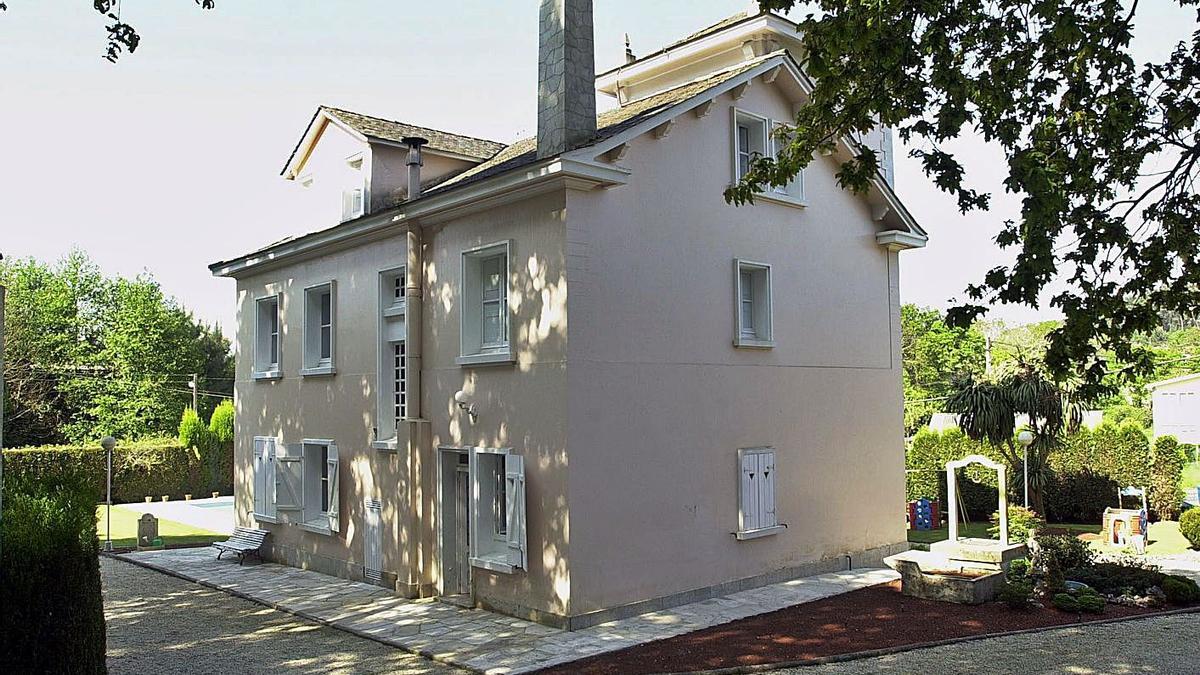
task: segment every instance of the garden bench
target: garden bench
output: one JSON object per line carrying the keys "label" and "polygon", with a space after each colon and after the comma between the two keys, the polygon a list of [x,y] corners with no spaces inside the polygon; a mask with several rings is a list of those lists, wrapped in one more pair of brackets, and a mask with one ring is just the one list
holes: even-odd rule
{"label": "garden bench", "polygon": [[211,545],[219,550],[217,557],[218,561],[225,552],[235,553],[238,557],[239,565],[243,564],[245,557],[252,554],[262,560],[260,550],[270,532],[263,530],[240,527],[235,527],[234,531],[230,538],[223,542],[215,542]]}

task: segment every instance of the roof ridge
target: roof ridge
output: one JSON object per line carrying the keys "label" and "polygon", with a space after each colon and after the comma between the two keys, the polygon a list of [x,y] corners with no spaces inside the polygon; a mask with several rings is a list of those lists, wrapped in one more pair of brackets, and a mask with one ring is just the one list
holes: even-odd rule
{"label": "roof ridge", "polygon": [[473,136],[456,132],[443,130],[394,119],[391,119],[334,106],[321,104],[320,108],[338,113],[339,112],[369,118],[383,122],[411,127],[417,129],[455,136],[461,138],[489,143],[501,146],[506,146],[504,142],[494,140],[477,136]]}

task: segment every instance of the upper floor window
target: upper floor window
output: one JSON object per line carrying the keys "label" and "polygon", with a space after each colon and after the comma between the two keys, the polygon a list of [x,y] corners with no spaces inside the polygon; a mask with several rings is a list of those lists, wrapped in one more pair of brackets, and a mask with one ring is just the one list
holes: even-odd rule
{"label": "upper floor window", "polygon": [[332,374],[334,370],[335,324],[335,283],[332,281],[305,289],[305,334],[304,375]]}
{"label": "upper floor window", "polygon": [[486,363],[507,362],[512,360],[509,329],[509,264],[511,243],[506,241],[463,252],[462,258],[461,353],[458,362],[463,365]]}
{"label": "upper floor window", "polygon": [[256,304],[256,332],[254,358],[254,377],[258,379],[279,377],[281,373],[280,362],[280,295],[275,295],[257,299]]}
{"label": "upper floor window", "polygon": [[[755,159],[762,157],[774,157],[779,149],[786,147],[791,128],[788,124],[773,120],[744,111],[734,109],[734,181],[741,180],[749,171]],[[786,185],[768,187],[766,197],[775,197],[794,202],[801,202],[805,199],[804,190],[803,170]]]}
{"label": "upper floor window", "polygon": [[343,220],[348,220],[359,217],[365,213],[366,203],[365,179],[362,172],[364,159],[361,155],[357,155],[347,160],[347,165],[351,174],[350,185],[343,193]]}
{"label": "upper floor window", "polygon": [[405,299],[406,267],[400,267],[380,273],[379,290],[380,313],[379,376],[376,441],[387,445],[395,442],[401,422],[408,418],[408,401],[409,381],[407,365],[408,355],[406,345],[406,303]]}
{"label": "upper floor window", "polygon": [[771,269],[769,265],[741,260],[735,260],[735,326],[734,345],[740,347],[773,348]]}

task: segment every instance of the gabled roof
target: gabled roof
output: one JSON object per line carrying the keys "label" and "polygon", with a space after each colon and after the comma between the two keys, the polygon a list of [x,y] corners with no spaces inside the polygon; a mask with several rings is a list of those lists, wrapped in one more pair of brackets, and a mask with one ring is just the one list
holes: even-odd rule
{"label": "gabled roof", "polygon": [[372,116],[329,106],[320,106],[313,117],[297,145],[290,155],[282,173],[288,175],[294,164],[300,164],[306,156],[308,147],[315,142],[317,134],[325,121],[331,120],[339,124],[365,141],[381,141],[400,144],[405,137],[418,136],[429,140],[426,150],[446,153],[480,161],[489,159],[506,146],[502,143],[438,130]]}
{"label": "gabled roof", "polygon": [[1153,390],[1160,387],[1173,385],[1198,379],[1200,379],[1200,373],[1194,373],[1150,383],[1145,385],[1147,390]]}
{"label": "gabled roof", "polygon": [[[592,140],[581,147],[588,147],[608,139],[654,115],[672,106],[683,102],[750,70],[779,53],[775,53],[749,60],[737,67],[716,73],[702,79],[599,114],[597,118],[597,131]],[[435,186],[430,192],[436,192],[523,166],[537,161],[536,137],[516,141],[487,161]]]}

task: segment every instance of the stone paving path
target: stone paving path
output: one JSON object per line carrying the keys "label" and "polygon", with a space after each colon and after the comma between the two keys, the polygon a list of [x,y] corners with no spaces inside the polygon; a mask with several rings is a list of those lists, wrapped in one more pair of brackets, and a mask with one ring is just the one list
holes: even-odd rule
{"label": "stone paving path", "polygon": [[325,624],[449,663],[488,673],[504,674],[529,671],[680,634],[897,579],[898,575],[890,569],[860,569],[799,579],[568,632],[482,610],[466,609],[432,600],[407,600],[379,587],[270,563],[238,565],[230,561],[216,561],[213,549],[197,548],[124,554],[125,559],[251,599]]}

